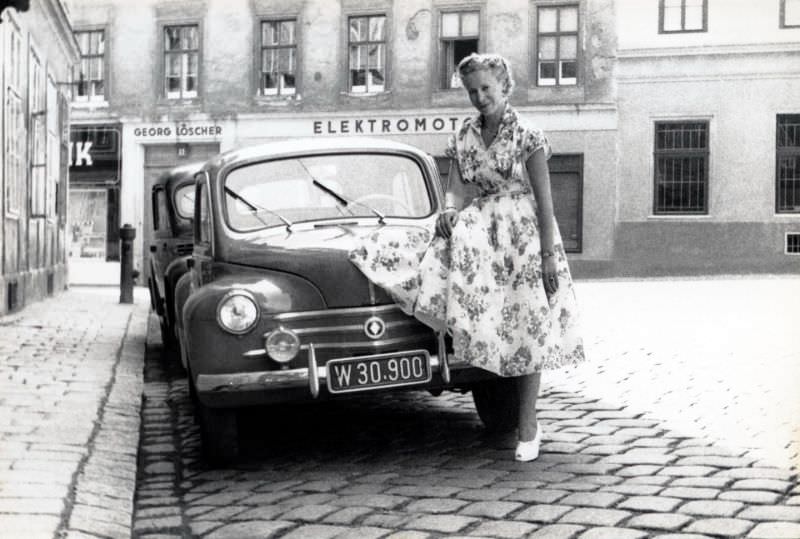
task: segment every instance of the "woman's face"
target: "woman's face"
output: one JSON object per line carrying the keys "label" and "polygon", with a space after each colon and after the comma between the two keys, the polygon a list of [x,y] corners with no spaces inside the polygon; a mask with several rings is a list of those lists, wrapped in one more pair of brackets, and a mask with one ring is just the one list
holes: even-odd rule
{"label": "woman's face", "polygon": [[486,69],[482,69],[471,72],[464,77],[464,86],[468,93],[471,103],[482,115],[492,117],[501,115],[504,111],[507,99],[503,93],[501,84],[490,70]]}

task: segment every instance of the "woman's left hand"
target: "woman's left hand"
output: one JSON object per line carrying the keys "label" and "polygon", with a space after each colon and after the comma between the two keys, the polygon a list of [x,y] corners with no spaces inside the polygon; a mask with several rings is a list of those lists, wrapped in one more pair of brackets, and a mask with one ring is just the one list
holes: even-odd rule
{"label": "woman's left hand", "polygon": [[542,275],[544,288],[548,296],[555,294],[559,287],[556,260],[554,256],[543,257],[542,268]]}

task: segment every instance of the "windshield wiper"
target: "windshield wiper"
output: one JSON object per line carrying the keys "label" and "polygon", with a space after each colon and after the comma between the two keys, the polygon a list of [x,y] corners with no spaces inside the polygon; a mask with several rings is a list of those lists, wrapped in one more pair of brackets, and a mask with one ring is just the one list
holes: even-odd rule
{"label": "windshield wiper", "polygon": [[252,203],[240,195],[229,188],[225,186],[224,191],[230,196],[246,205],[260,222],[266,226],[269,226],[268,223],[261,218],[257,213],[265,212],[274,216],[281,220],[286,226],[287,232],[292,232],[292,222],[287,219],[278,212],[256,205]]}
{"label": "windshield wiper", "polygon": [[370,211],[378,217],[380,224],[385,224],[385,215],[369,205],[362,202],[350,200],[338,193],[312,177],[312,183],[335,199],[341,204],[348,208],[352,204],[357,204],[362,206]]}

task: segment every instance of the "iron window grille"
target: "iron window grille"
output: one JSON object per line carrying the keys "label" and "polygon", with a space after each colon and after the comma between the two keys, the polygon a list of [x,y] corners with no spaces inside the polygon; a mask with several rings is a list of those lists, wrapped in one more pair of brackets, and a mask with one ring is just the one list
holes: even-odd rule
{"label": "iron window grille", "polygon": [[800,233],[792,232],[787,232],[785,238],[785,254],[800,255]]}
{"label": "iron window grille", "polygon": [[104,64],[105,52],[105,34],[103,30],[93,30],[89,31],[78,31],[74,34],[79,45],[81,57],[80,64],[80,71],[77,77],[76,91],[73,100],[80,102],[105,100]]}
{"label": "iron window grille", "polygon": [[466,11],[464,12],[449,12],[441,14],[440,22],[441,62],[440,84],[443,89],[459,88],[463,86],[456,70],[460,61],[472,53],[477,53],[479,49],[480,27],[480,13],[476,11]]}
{"label": "iron window grille", "polygon": [[386,17],[382,15],[364,16],[350,17],[348,21],[348,47],[349,51],[348,62],[349,83],[348,88],[351,93],[377,93],[385,91],[386,75]]}
{"label": "iron window grille", "polygon": [[260,93],[265,96],[293,96],[296,92],[296,22],[293,18],[289,20],[263,21],[261,25],[261,70]]}
{"label": "iron window grille", "polygon": [[707,31],[707,20],[708,0],[660,0],[659,7],[659,33],[672,33],[703,32]]}
{"label": "iron window grille", "polygon": [[537,11],[537,85],[542,86],[565,86],[576,85],[578,81],[578,52],[579,32],[578,5],[539,7]]}
{"label": "iron window grille", "polygon": [[800,27],[800,0],[781,0],[780,9],[780,28],[787,28]]}
{"label": "iron window grille", "polygon": [[168,99],[185,99],[198,97],[199,63],[199,30],[197,25],[183,25],[181,26],[165,26],[164,32],[165,92]]}
{"label": "iron window grille", "polygon": [[709,125],[707,121],[671,121],[669,122],[656,122],[655,127],[654,162],[655,166],[654,177],[654,214],[708,214],[708,204]]}
{"label": "iron window grille", "polygon": [[778,114],[777,118],[776,141],[776,213],[800,213],[800,114]]}

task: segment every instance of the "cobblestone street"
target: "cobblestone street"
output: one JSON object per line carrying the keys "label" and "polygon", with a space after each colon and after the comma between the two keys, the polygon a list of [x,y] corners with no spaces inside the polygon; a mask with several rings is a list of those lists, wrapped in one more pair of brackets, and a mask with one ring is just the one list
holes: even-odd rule
{"label": "cobblestone street", "polygon": [[[151,319],[146,365],[139,475],[134,518],[135,537],[407,538],[454,537],[595,539],[736,537],[800,539],[800,487],[792,461],[796,456],[796,395],[786,389],[796,385],[797,339],[790,320],[798,320],[796,306],[789,305],[800,279],[767,278],[639,283],[581,283],[578,289],[586,311],[587,343],[593,356],[583,367],[546,375],[539,408],[545,434],[541,457],[533,463],[517,463],[512,459],[513,438],[488,437],[483,431],[469,395],[445,394],[437,398],[417,391],[382,397],[366,396],[334,402],[252,409],[241,416],[244,455],[233,467],[211,470],[199,460],[199,432],[193,420],[185,376],[172,357],[162,355],[155,322]],[[759,429],[770,431],[771,436],[752,438]],[[731,339],[724,347],[720,335]]]}

